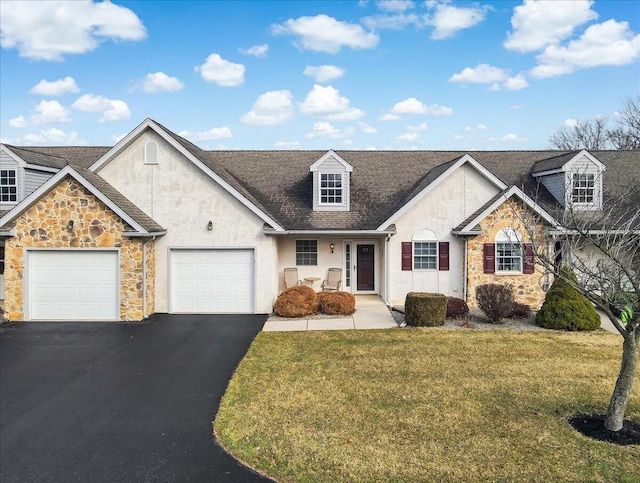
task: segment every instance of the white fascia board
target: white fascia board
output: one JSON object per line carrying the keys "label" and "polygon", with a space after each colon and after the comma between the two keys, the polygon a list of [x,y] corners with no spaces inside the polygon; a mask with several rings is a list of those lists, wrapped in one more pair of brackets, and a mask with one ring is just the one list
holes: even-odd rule
{"label": "white fascia board", "polygon": [[348,172],[353,172],[353,167],[347,162],[334,152],[333,150],[330,150],[326,153],[319,159],[310,166],[310,173],[318,170],[320,165],[329,158],[332,157],[338,161],[345,169]]}
{"label": "white fascia board", "polygon": [[384,231],[384,227],[394,222],[440,184],[456,170],[466,163],[468,163],[472,166],[499,189],[502,190],[506,189],[507,185],[494,175],[471,156],[469,154],[465,154],[449,168],[395,213],[377,228],[378,231]]}
{"label": "white fascia board", "polygon": [[536,177],[540,177],[555,174],[559,174],[565,172],[564,168],[560,168],[556,169],[550,170],[540,172],[532,173],[532,176],[538,178]]}
{"label": "white fascia board", "polygon": [[527,206],[533,210],[545,220],[554,227],[558,226],[558,222],[549,214],[516,186],[512,186],[508,191],[501,196],[481,213],[477,216],[461,230],[457,232],[461,234],[471,234],[473,228],[482,220],[510,198],[514,195],[518,196]]}
{"label": "white fascia board", "polygon": [[139,237],[156,237],[165,235],[167,232],[165,229],[164,231],[154,232],[123,232],[122,236],[125,237],[132,237],[130,238]]}
{"label": "white fascia board", "polygon": [[337,235],[335,236],[343,235],[347,236],[360,235],[393,235],[398,232],[395,230],[385,230],[381,231],[377,230],[288,230],[277,232],[275,231],[265,230],[262,232],[266,235]]}
{"label": "white fascia board", "polygon": [[583,149],[567,162],[563,167],[563,171],[570,171],[571,167],[580,157],[584,156],[597,166],[599,171],[604,171],[607,167],[594,156],[586,150]]}
{"label": "white fascia board", "polygon": [[43,171],[47,172],[56,173],[61,169],[58,168],[48,167],[37,165],[26,163],[25,168],[39,171]]}
{"label": "white fascia board", "polygon": [[6,231],[0,231],[0,237],[11,237],[15,236],[15,228],[10,229],[12,230]]}
{"label": "white fascia board", "polygon": [[27,163],[10,149],[9,147],[4,144],[0,144],[0,152],[4,152],[9,156],[15,161],[17,162],[19,166],[23,168],[27,166]]}
{"label": "white fascia board", "polygon": [[219,176],[193,155],[172,137],[170,136],[152,120],[147,118],[90,167],[89,170],[96,171],[127,144],[137,137],[147,128],[151,128],[168,143],[184,156],[197,166],[211,178],[245,206],[265,222],[271,225],[278,231],[282,231],[283,228],[258,208]]}
{"label": "white fascia board", "polygon": [[69,175],[79,182],[95,196],[137,231],[142,232],[147,232],[144,228],[136,222],[116,205],[107,197],[71,167],[71,166],[67,166],[54,175],[35,191],[12,209],[3,217],[0,220],[0,226],[3,226],[12,221],[34,204],[43,196],[56,186],[65,176]]}

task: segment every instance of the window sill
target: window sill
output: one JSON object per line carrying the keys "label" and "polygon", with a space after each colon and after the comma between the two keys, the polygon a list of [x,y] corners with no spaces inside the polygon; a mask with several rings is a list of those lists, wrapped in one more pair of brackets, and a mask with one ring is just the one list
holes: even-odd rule
{"label": "window sill", "polygon": [[505,276],[506,275],[523,275],[525,274],[521,271],[495,271],[494,274],[497,275]]}

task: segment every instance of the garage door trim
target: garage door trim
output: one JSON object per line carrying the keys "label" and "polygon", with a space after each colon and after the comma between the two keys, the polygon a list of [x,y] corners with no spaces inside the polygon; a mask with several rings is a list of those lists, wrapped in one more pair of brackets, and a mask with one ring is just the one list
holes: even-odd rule
{"label": "garage door trim", "polygon": [[[175,246],[167,248],[168,254],[167,272],[168,276],[167,290],[168,312],[177,314],[186,312],[178,312],[174,310],[172,265],[173,267],[172,253],[179,252],[200,250],[217,251],[250,251],[252,256],[251,271],[251,307],[250,311],[241,313],[255,313],[257,305],[256,274],[256,247],[238,246],[226,246],[222,247],[202,246],[194,246],[188,247]],[[212,313],[225,313],[223,312],[209,312]],[[233,312],[237,314],[242,312]]]}
{"label": "garage door trim", "polygon": [[30,273],[31,265],[30,253],[36,252],[111,252],[116,254],[116,319],[102,319],[98,321],[120,321],[121,291],[120,292],[121,283],[121,253],[119,247],[92,248],[38,247],[24,247],[23,292],[23,312],[24,320],[28,321],[32,320],[31,315]]}

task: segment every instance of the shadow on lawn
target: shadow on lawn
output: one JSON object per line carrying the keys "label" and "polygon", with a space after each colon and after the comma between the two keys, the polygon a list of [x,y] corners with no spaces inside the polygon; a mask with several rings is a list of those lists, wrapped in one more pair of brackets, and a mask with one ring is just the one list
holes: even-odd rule
{"label": "shadow on lawn", "polygon": [[598,414],[578,414],[568,419],[571,426],[585,436],[598,440],[620,445],[640,445],[640,422],[625,419],[623,423],[623,428],[618,432],[607,430],[604,425],[606,415]]}

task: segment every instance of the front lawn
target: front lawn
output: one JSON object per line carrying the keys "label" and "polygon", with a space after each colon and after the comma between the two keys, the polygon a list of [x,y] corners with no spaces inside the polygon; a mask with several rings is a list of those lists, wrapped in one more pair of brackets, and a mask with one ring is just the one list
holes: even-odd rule
{"label": "front lawn", "polygon": [[[640,446],[619,446],[591,440],[576,432],[566,421],[573,414],[605,411],[620,367],[621,337],[613,334],[420,329],[372,331],[260,333],[237,370],[224,397],[214,427],[220,442],[240,460],[279,481],[356,482],[407,481],[640,481]],[[640,388],[636,381],[626,417],[640,420]]]}

